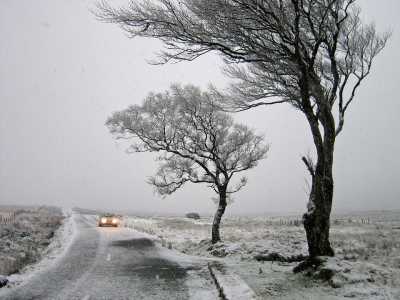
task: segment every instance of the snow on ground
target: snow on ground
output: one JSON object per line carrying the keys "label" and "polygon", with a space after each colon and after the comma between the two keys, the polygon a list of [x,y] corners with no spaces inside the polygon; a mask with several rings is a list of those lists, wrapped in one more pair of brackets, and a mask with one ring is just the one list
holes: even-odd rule
{"label": "snow on ground", "polygon": [[214,282],[210,279],[209,272],[206,266],[202,268],[194,270],[187,271],[187,280],[185,280],[185,285],[187,286],[189,293],[189,300],[219,299],[217,290],[209,287],[214,286]]}
{"label": "snow on ground", "polygon": [[[260,299],[400,299],[400,211],[393,212],[380,212],[334,216],[332,220],[331,240],[337,255],[336,258],[326,259],[315,274],[293,274],[292,269],[298,262],[284,262],[307,256],[307,246],[304,230],[299,222],[299,217],[227,217],[223,219],[222,234],[224,242],[210,248],[211,217],[194,220],[181,217],[158,217],[146,218],[124,217],[124,226],[153,235],[163,244],[190,255],[198,255],[208,257],[222,256],[225,265],[242,278],[256,293]],[[257,261],[255,257],[265,257],[276,261]]]}
{"label": "snow on ground", "polygon": [[[0,270],[0,274],[8,275],[9,286],[20,284],[38,272],[45,269],[57,259],[67,252],[68,248],[72,241],[75,232],[74,228],[73,215],[71,211],[52,207],[20,207],[14,208],[16,217],[12,223],[6,224],[2,224],[0,228],[1,237],[0,246],[0,255],[1,259]],[[8,206],[7,211],[11,210]]]}
{"label": "snow on ground", "polygon": [[241,277],[234,273],[227,270],[224,264],[218,263],[214,263],[209,265],[210,272],[215,279],[216,285],[223,295],[224,299],[246,300],[256,300],[257,297],[253,290],[243,281]]}

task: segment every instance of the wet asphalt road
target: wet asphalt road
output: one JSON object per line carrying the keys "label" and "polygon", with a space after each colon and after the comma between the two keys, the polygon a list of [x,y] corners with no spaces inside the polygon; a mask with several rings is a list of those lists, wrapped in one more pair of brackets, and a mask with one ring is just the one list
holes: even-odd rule
{"label": "wet asphalt road", "polygon": [[[201,299],[217,299],[215,288],[206,270],[206,263],[198,261],[179,263],[180,259],[176,259],[176,254],[171,255],[167,250],[156,246],[152,240],[137,232],[124,228],[96,228],[95,217],[76,214],[74,216],[77,234],[65,256],[55,262],[47,269],[39,272],[29,280],[21,285],[7,290],[6,294],[0,294],[0,299],[14,300],[25,299],[80,299],[84,300],[101,299]],[[196,296],[198,289],[202,296]]]}

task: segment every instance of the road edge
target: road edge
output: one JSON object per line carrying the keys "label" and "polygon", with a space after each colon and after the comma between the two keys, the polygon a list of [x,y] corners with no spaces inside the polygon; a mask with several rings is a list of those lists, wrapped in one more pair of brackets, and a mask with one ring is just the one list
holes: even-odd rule
{"label": "road edge", "polygon": [[255,293],[239,276],[234,273],[227,270],[227,267],[219,262],[209,262],[208,267],[210,274],[214,281],[220,297],[223,300],[256,300],[258,299]]}

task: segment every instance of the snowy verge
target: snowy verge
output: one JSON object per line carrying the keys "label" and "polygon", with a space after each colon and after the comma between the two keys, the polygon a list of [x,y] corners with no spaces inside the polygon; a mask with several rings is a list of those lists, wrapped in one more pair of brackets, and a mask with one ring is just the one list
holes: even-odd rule
{"label": "snowy verge", "polygon": [[1,215],[7,215],[10,217],[1,218],[0,229],[0,274],[6,276],[18,272],[27,265],[35,263],[41,258],[43,252],[49,245],[56,231],[60,226],[64,218],[61,209],[53,207],[39,206],[41,207],[0,207],[0,211]]}
{"label": "snowy verge", "polygon": [[216,284],[211,277],[209,271],[207,267],[202,268],[197,270],[187,270],[187,280],[185,280],[185,284],[188,289],[189,295],[189,300],[201,300],[208,299],[206,300],[216,299],[220,299],[217,288],[209,288],[214,286]]}
{"label": "snowy verge", "polygon": [[257,299],[256,295],[252,289],[236,274],[227,271],[223,265],[214,263],[209,263],[208,266],[211,275],[214,279],[217,287],[220,293],[220,297],[225,300],[255,300]]}
{"label": "snowy verge", "polygon": [[59,227],[55,232],[47,248],[42,252],[41,258],[38,262],[26,266],[17,273],[11,275],[7,277],[10,286],[22,285],[31,278],[35,276],[39,272],[43,272],[51,266],[56,263],[67,253],[69,248],[73,241],[76,233],[75,221],[74,220],[75,216],[71,210],[62,209],[62,211],[64,218],[61,225]]}

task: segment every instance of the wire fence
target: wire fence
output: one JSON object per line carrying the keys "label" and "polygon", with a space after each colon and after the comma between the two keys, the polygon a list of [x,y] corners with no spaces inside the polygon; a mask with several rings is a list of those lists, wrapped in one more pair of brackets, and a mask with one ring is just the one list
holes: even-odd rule
{"label": "wire fence", "polygon": [[6,225],[15,223],[16,215],[16,213],[14,212],[0,212],[0,224],[2,225]]}
{"label": "wire fence", "polygon": [[[343,218],[341,219],[335,219],[331,220],[331,224],[336,225],[362,225],[371,224],[371,222],[370,218]],[[302,226],[303,224],[303,220],[301,219],[286,219],[282,218],[284,219],[278,219],[266,220],[266,225],[271,225],[290,226]]]}

